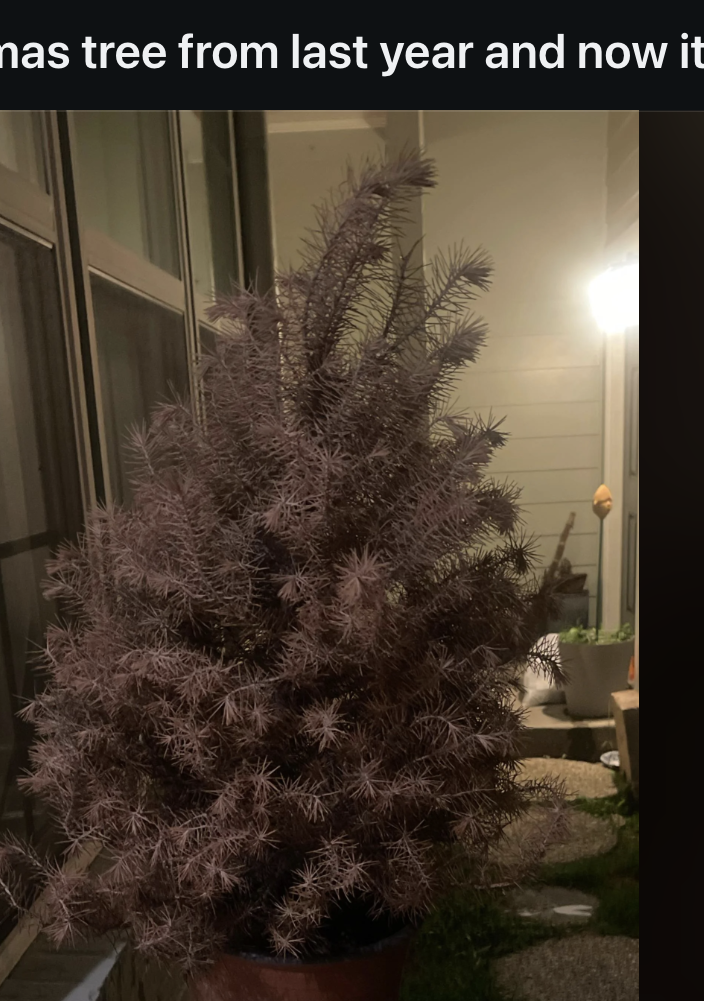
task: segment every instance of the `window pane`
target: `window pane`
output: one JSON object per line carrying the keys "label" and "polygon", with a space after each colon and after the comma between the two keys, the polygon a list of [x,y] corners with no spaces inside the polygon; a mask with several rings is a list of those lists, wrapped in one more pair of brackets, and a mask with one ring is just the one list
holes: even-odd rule
{"label": "window pane", "polygon": [[62,533],[81,507],[74,442],[70,391],[65,361],[61,315],[53,251],[0,228],[0,554],[5,544],[44,532]]}
{"label": "window pane", "polygon": [[200,323],[199,327],[200,349],[202,354],[215,354],[216,350],[216,332],[210,327]]}
{"label": "window pane", "polygon": [[24,307],[20,275],[21,265],[16,249],[4,242],[0,242],[0,447],[2,459],[0,470],[0,544],[42,532],[46,529],[46,509],[41,487],[41,467],[35,403],[31,395],[31,357],[24,327]]}
{"label": "window pane", "polygon": [[155,403],[173,396],[173,390],[182,395],[188,392],[188,363],[183,316],[92,274],[91,283],[99,363],[101,391],[107,438],[108,462],[113,495],[117,501],[128,502],[131,495],[128,478],[130,461],[124,447],[127,434],[133,425],[147,420]]}
{"label": "window pane", "polygon": [[189,237],[195,291],[207,302],[212,301],[214,292],[229,292],[233,281],[238,281],[238,263],[228,112],[182,111],[181,126],[187,194]]}
{"label": "window pane", "polygon": [[0,164],[8,169],[16,172],[30,182],[46,190],[46,179],[40,116],[38,112],[28,111],[0,111]]}
{"label": "window pane", "polygon": [[[36,682],[32,661],[53,608],[41,597],[40,586],[47,556],[62,538],[75,532],[80,524],[81,506],[69,383],[64,351],[62,322],[53,250],[0,228],[0,829],[43,841],[46,831],[31,799],[19,793],[17,775],[27,767],[27,749],[33,731],[15,715],[23,700],[32,696]],[[0,934],[6,917],[0,908]]]}
{"label": "window pane", "polygon": [[175,276],[180,277],[174,188],[171,161],[168,115],[164,112],[138,112],[83,111],[74,114],[78,147],[78,168],[81,212],[85,226],[98,230],[152,263]]}
{"label": "window pane", "polygon": [[46,627],[55,611],[54,606],[42,598],[41,585],[46,576],[45,565],[50,553],[50,548],[44,547],[26,551],[0,560],[0,670],[3,682],[0,694],[0,796],[2,800],[0,827],[3,831],[31,837],[36,841],[46,839],[45,821],[36,811],[40,805],[20,791],[17,785],[18,773],[29,767],[28,748],[33,736],[31,727],[16,716],[17,712],[37,690],[37,680],[32,665],[38,649],[42,646]]}

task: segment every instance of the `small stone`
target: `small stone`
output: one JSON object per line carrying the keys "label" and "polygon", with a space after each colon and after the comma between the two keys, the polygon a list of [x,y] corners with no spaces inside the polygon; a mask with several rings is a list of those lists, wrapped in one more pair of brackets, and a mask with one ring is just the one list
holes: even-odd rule
{"label": "small stone", "polygon": [[597,936],[581,934],[562,938],[553,939],[498,960],[495,969],[499,986],[505,991],[526,1001],[639,1001],[639,940],[619,936]]}
{"label": "small stone", "polygon": [[612,772],[601,764],[557,758],[525,758],[521,764],[521,770],[518,777],[520,781],[538,781],[548,778],[556,779],[565,782],[567,800],[606,798],[616,793]]}

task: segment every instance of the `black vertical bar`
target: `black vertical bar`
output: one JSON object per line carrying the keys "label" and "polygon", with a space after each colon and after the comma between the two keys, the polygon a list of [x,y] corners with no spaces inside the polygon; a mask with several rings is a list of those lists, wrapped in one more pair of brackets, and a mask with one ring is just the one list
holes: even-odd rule
{"label": "black vertical bar", "polygon": [[264,111],[235,111],[233,115],[241,232],[242,239],[244,284],[255,289],[262,294],[272,289],[274,284],[273,244],[269,192],[266,121]]}
{"label": "black vertical bar", "polygon": [[77,314],[85,391],[90,446],[95,483],[96,497],[99,503],[104,503],[106,497],[98,425],[98,418],[89,331],[89,323],[86,293],[86,282],[82,259],[75,183],[71,152],[68,113],[64,111],[57,111],[57,124],[61,167],[63,176],[69,244],[71,253],[71,265],[76,297]]}
{"label": "black vertical bar", "polygon": [[[235,231],[236,215],[233,193],[230,154],[230,134],[227,113],[205,111],[201,115],[206,186],[215,292],[227,293],[236,280],[240,265]],[[228,218],[223,225],[223,215]]]}
{"label": "black vertical bar", "polygon": [[[25,728],[17,714],[20,708],[18,692],[15,679],[15,670],[9,621],[4,592],[4,584],[2,576],[2,567],[0,563],[0,655],[5,665],[5,679],[13,730],[13,751],[6,778],[8,786],[17,775],[19,771],[29,765],[28,742]],[[22,800],[25,826],[24,834],[28,838],[32,838],[34,831],[34,819],[31,799],[25,795]]]}

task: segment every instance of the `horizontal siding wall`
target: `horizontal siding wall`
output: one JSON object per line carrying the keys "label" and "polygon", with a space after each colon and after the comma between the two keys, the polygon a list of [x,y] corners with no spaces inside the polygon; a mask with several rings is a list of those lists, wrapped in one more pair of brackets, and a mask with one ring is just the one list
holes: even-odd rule
{"label": "horizontal siding wall", "polygon": [[594,613],[599,525],[591,510],[591,498],[602,477],[602,338],[592,318],[587,295],[588,284],[601,268],[605,238],[607,113],[499,112],[424,112],[426,152],[437,160],[439,186],[424,198],[425,257],[463,241],[470,246],[484,246],[494,258],[496,270],[491,291],[477,302],[477,309],[488,321],[491,336],[478,362],[467,370],[458,386],[457,404],[485,416],[502,416],[510,440],[493,462],[492,473],[519,485],[526,530],[538,536],[537,549],[544,565],[550,562],[569,512],[576,512],[576,521],[565,554],[576,572],[587,572]]}
{"label": "horizontal siding wall", "polygon": [[632,242],[632,232],[639,222],[639,113],[635,111],[622,112],[610,112],[608,116],[607,147],[607,201],[606,205],[607,223],[607,242],[610,247],[621,242],[628,235],[628,242]]}
{"label": "horizontal siding wall", "polygon": [[[269,112],[268,156],[274,241],[277,271],[300,265],[301,242],[316,223],[315,208],[337,190],[346,178],[348,167],[359,168],[366,160],[384,158],[385,142],[382,130],[370,127],[360,128],[329,127],[337,124],[337,119],[331,122],[325,113],[309,112],[306,121],[299,121],[303,113],[279,113],[275,116]],[[344,112],[340,112],[341,124],[345,125]]]}

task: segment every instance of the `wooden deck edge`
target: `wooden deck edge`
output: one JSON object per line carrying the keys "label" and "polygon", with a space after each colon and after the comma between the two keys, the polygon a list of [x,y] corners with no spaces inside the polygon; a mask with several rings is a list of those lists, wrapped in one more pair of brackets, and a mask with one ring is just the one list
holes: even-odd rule
{"label": "wooden deck edge", "polygon": [[[0,944],[0,985],[4,982],[27,950],[38,936],[42,927],[41,913],[44,896],[42,892],[34,903],[27,914],[23,915],[9,934]],[[91,842],[78,853],[66,861],[63,867],[64,872],[72,874],[84,871],[89,868],[98,856],[102,848],[99,842]]]}

